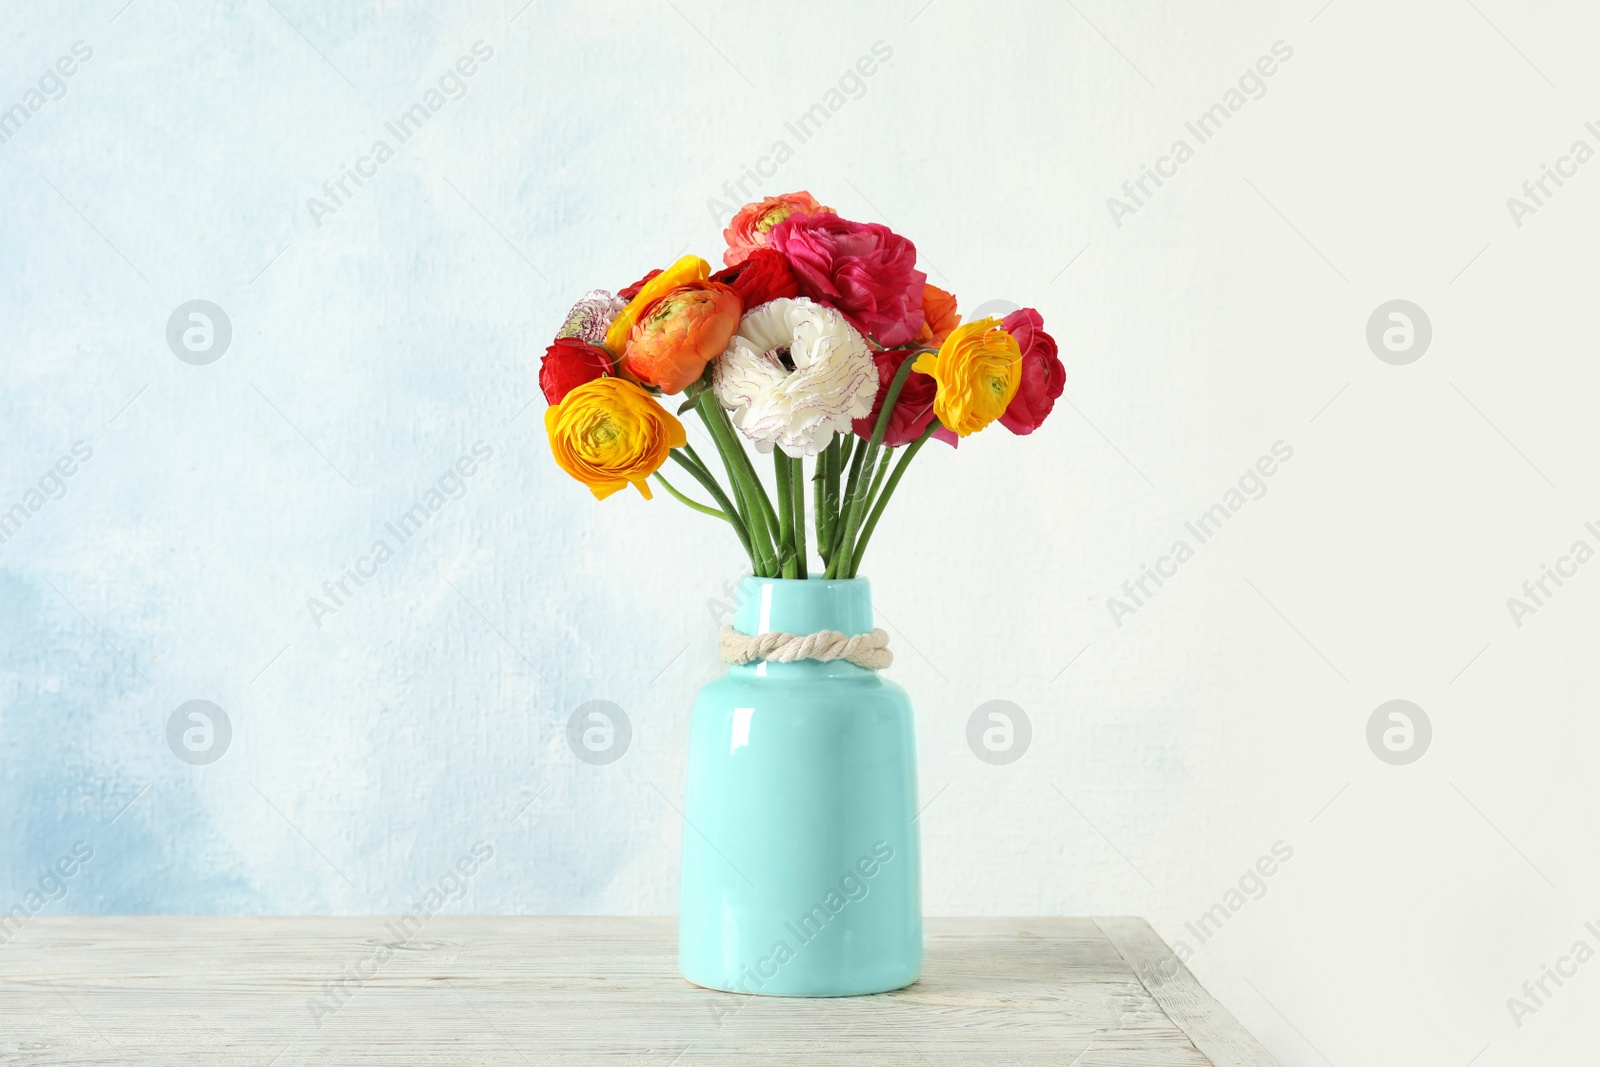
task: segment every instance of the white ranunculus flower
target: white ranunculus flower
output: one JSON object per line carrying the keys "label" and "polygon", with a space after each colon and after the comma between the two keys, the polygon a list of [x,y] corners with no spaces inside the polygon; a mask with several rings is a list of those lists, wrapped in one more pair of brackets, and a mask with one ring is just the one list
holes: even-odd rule
{"label": "white ranunculus flower", "polygon": [[604,290],[590,290],[571,308],[563,325],[557,334],[557,338],[574,337],[602,347],[611,323],[629,302],[619,298]]}
{"label": "white ranunculus flower", "polygon": [[765,454],[775,445],[791,457],[815,455],[828,445],[834,433],[849,434],[852,420],[869,415],[878,385],[878,372],[867,343],[840,312],[804,298],[778,298],[747,311],[727,349],[713,361],[713,388],[720,405],[731,412],[733,424]]}

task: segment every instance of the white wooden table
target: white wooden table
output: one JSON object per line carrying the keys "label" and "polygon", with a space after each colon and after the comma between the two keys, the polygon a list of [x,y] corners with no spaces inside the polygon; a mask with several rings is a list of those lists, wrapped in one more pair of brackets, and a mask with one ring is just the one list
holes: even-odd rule
{"label": "white wooden table", "polygon": [[95,1065],[465,1065],[794,1065],[1076,1065],[1085,1067],[1273,1065],[1276,1061],[1173,958],[1142,919],[929,919],[923,978],[909,989],[871,997],[811,1000],[735,996],[693,988],[675,973],[675,921],[655,918],[434,917],[408,938],[382,918],[52,917],[32,917],[0,951],[0,1063]]}

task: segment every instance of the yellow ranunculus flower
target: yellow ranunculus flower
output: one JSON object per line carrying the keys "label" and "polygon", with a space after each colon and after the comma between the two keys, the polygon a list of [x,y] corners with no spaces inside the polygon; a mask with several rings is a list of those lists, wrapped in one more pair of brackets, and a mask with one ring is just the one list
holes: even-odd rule
{"label": "yellow ranunculus flower", "polygon": [[945,339],[937,352],[923,352],[913,365],[913,370],[933,377],[938,382],[933,410],[941,425],[963,437],[981,430],[1003,414],[1017,392],[1021,377],[1021,352],[1017,341],[1000,326],[1000,319],[992,317],[959,325]]}
{"label": "yellow ranunculus flower", "polygon": [[545,410],[545,423],[555,461],[568,474],[588,486],[597,499],[602,499],[632,483],[646,499],[652,498],[647,479],[666,462],[670,449],[686,445],[686,434],[681,422],[639,386],[624,379],[606,376],[582,384],[569,391],[560,403]]}
{"label": "yellow ranunculus flower", "polygon": [[710,265],[698,256],[686,255],[646,283],[609,326],[604,341],[605,346],[615,358],[622,355],[638,318],[649,305],[671,290],[685,284],[709,279]]}

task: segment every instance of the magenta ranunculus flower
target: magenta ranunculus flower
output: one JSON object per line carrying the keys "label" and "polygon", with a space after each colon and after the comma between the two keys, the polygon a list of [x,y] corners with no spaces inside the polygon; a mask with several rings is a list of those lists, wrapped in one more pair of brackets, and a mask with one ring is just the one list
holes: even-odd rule
{"label": "magenta ranunculus flower", "polygon": [[[905,380],[886,427],[883,443],[886,447],[896,448],[909,444],[921,436],[934,417],[933,406],[937,385],[934,379],[925,374],[912,372]],[[889,388],[904,361],[917,355],[916,350],[877,350],[872,355],[877,368],[878,386],[870,413],[853,421],[853,432],[864,440],[871,440]]]}
{"label": "magenta ranunculus flower", "polygon": [[999,420],[1008,430],[1019,435],[1028,435],[1040,425],[1052,411],[1054,403],[1063,391],[1066,373],[1055,340],[1043,330],[1043,319],[1038,311],[1023,307],[1002,319],[1002,328],[1016,340],[1022,353],[1021,378],[1017,392]]}
{"label": "magenta ranunculus flower", "polygon": [[857,330],[887,348],[913,341],[924,322],[922,302],[926,274],[916,269],[916,252],[914,244],[881,224],[852,222],[833,214],[791,215],[770,232],[768,245],[786,256],[806,297],[841,311]]}

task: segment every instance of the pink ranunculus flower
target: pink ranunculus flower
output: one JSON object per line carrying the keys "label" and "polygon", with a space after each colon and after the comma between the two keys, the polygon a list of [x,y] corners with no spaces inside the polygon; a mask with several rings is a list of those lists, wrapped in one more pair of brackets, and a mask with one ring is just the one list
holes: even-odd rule
{"label": "pink ranunculus flower", "polygon": [[806,190],[766,198],[747,204],[734,215],[724,231],[724,238],[728,246],[723,258],[726,266],[731,268],[743,262],[755,249],[768,246],[771,231],[789,217],[796,214],[832,213],[832,209],[822,205]]}
{"label": "pink ranunculus flower", "polygon": [[914,340],[926,320],[922,305],[926,274],[916,269],[916,250],[912,242],[880,224],[852,222],[833,214],[796,215],[787,218],[769,233],[768,244],[788,258],[806,297],[841,311],[857,330],[886,349]]}
{"label": "pink ranunculus flower", "polygon": [[1017,341],[1022,354],[1021,377],[1017,392],[999,420],[1008,430],[1019,435],[1028,435],[1040,425],[1052,411],[1054,403],[1063,391],[1066,373],[1055,340],[1043,330],[1043,319],[1039,312],[1029,307],[1009,313],[1002,321],[1002,328]]}

